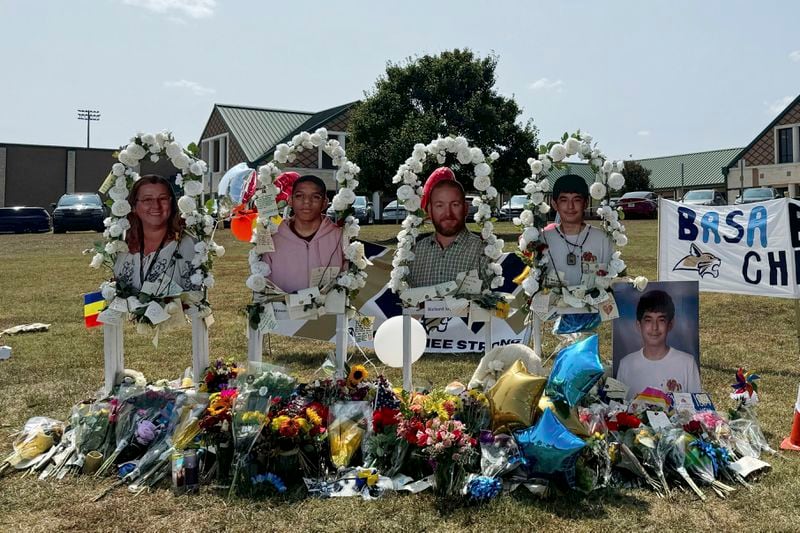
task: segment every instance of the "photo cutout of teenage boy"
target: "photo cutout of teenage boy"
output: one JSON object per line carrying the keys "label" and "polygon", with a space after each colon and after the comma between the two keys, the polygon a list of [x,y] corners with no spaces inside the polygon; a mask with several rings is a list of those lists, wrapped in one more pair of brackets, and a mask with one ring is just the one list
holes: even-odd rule
{"label": "photo cutout of teenage boy", "polygon": [[627,399],[632,399],[649,386],[670,393],[701,393],[702,389],[699,372],[699,287],[697,282],[651,282],[642,293],[629,285],[620,285],[615,288],[615,296],[621,317],[613,323],[613,355],[614,377],[629,387]]}

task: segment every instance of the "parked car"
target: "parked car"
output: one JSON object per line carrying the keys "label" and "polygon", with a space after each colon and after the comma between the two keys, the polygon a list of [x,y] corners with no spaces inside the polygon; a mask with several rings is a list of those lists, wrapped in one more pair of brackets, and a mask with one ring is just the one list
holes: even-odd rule
{"label": "parked car", "polygon": [[655,193],[647,191],[636,191],[626,193],[621,197],[617,205],[622,209],[626,217],[632,217],[636,216],[650,218],[656,218],[658,210],[658,198]]}
{"label": "parked car", "polygon": [[522,194],[512,196],[509,200],[502,205],[499,211],[499,220],[509,220],[519,216],[527,202],[527,195]]}
{"label": "parked car", "polygon": [[100,232],[104,231],[103,221],[106,216],[106,210],[99,195],[94,193],[63,194],[57,204],[51,204],[54,208],[53,215],[53,233],[63,233],[68,230],[73,231],[79,231],[92,230]]}
{"label": "parked car", "polygon": [[727,202],[723,194],[717,191],[709,189],[698,189],[689,191],[686,193],[681,201],[681,203],[692,205],[708,206],[721,205],[726,205]]}
{"label": "parked car", "polygon": [[467,216],[468,222],[474,221],[474,216],[478,210],[477,206],[473,205],[473,200],[477,197],[468,195],[464,197],[467,207]]}
{"label": "parked car", "polygon": [[10,207],[0,208],[0,233],[9,233],[48,232],[51,228],[51,218],[47,210],[41,207],[28,207],[20,206],[18,207]]}
{"label": "parked car", "polygon": [[395,199],[388,204],[384,208],[381,215],[381,221],[386,222],[390,222],[401,221],[405,219],[407,212],[403,206],[399,206],[397,201]]}
{"label": "parked car", "polygon": [[[357,196],[353,204],[354,214],[356,218],[358,218],[360,224],[372,224],[374,221],[373,203],[367,201],[367,196]],[[332,206],[328,208],[326,213],[329,218],[335,221],[336,217],[333,207]]]}
{"label": "parked car", "polygon": [[755,187],[744,190],[743,194],[735,199],[734,204],[741,204],[765,201],[776,199],[781,197],[777,191],[777,190],[771,187]]}

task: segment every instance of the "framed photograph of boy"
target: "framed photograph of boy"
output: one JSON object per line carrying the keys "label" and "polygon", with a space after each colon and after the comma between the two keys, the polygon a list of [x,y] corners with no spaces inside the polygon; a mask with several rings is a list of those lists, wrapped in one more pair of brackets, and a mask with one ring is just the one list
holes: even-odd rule
{"label": "framed photograph of boy", "polygon": [[629,284],[616,285],[614,292],[620,315],[613,323],[612,339],[614,377],[629,387],[627,398],[631,399],[648,387],[656,388],[669,393],[702,393],[699,372],[699,286],[697,281],[674,281],[670,282],[652,282],[641,292]]}

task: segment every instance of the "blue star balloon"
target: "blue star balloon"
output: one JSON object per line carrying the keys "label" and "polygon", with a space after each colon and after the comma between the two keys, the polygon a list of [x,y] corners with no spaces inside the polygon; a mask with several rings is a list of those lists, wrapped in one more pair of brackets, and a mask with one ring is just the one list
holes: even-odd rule
{"label": "blue star balloon", "polygon": [[514,436],[531,473],[550,474],[563,472],[569,477],[574,467],[577,455],[585,445],[584,441],[569,432],[549,408],[544,410],[542,415],[534,426],[514,432]]}
{"label": "blue star balloon", "polygon": [[571,407],[576,406],[584,396],[603,375],[603,367],[599,358],[598,335],[593,335],[559,351],[545,389],[547,396],[553,400],[567,403]]}
{"label": "blue star balloon", "polygon": [[601,323],[601,318],[599,313],[571,313],[562,315],[559,317],[553,329],[553,333],[557,335],[570,334],[585,332],[594,332]]}

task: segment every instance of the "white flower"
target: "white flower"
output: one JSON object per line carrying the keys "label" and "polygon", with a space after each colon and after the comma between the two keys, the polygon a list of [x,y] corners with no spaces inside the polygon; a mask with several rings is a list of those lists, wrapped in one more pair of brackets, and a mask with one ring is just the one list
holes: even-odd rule
{"label": "white flower", "polygon": [[617,172],[622,173],[624,170],[624,161],[616,161],[615,164],[615,168]]}
{"label": "white flower", "polygon": [[109,234],[110,236],[115,238],[120,237],[123,231],[119,224],[114,224],[109,227]]}
{"label": "white flower", "polygon": [[567,153],[565,147],[559,143],[555,143],[551,148],[549,152],[549,156],[555,162],[560,162],[566,157]]}
{"label": "white flower", "polygon": [[193,212],[196,208],[196,204],[195,199],[187,195],[183,195],[178,201],[178,207],[181,213],[186,214]]}
{"label": "white flower", "polygon": [[254,274],[249,277],[246,282],[246,286],[252,290],[256,292],[262,291],[266,288],[267,284],[266,280],[264,276]]}
{"label": "white flower", "polygon": [[101,291],[103,298],[107,301],[112,301],[116,296],[116,288],[115,283],[104,282],[101,286]]}
{"label": "white flower", "polygon": [[538,205],[538,209],[541,214],[547,214],[550,210],[550,206],[546,203],[542,203]]}
{"label": "white flower", "polygon": [[175,183],[178,187],[182,187],[183,185],[184,180],[182,174],[180,173],[176,174]]}
{"label": "white flower", "polygon": [[415,212],[420,209],[421,205],[421,199],[417,196],[413,196],[405,201],[403,205],[407,211],[411,212]]}
{"label": "white flower", "polygon": [[159,161],[160,157],[156,154],[152,154],[150,157],[151,162],[155,163]]}
{"label": "white flower", "polygon": [[213,249],[216,256],[220,258],[224,256],[226,251],[223,245],[215,245],[214,249]]}
{"label": "white flower", "polygon": [[539,236],[539,232],[537,228],[533,226],[530,226],[525,229],[522,234],[520,238],[525,244],[523,248],[527,246],[527,244],[533,242],[537,240]]}
{"label": "white flower", "polygon": [[191,173],[198,176],[201,176],[206,172],[207,166],[205,162],[200,160],[196,160],[190,164],[189,168]]}
{"label": "white flower", "polygon": [[612,162],[610,161],[605,161],[602,166],[602,170],[607,173],[609,173],[613,171],[614,166]]}
{"label": "white flower", "polygon": [[347,205],[352,204],[355,200],[356,196],[353,190],[346,188],[341,188],[337,194]]}
{"label": "white flower", "polygon": [[171,301],[165,305],[164,309],[168,314],[173,315],[179,312],[181,309],[179,302],[175,301]]}
{"label": "white flower", "polygon": [[493,151],[490,155],[490,159],[491,161],[495,161],[499,159],[500,155],[497,151]]}
{"label": "white flower", "polygon": [[112,166],[112,171],[113,175],[119,177],[124,175],[125,170],[125,166],[121,163],[114,163]]}
{"label": "white flower", "polygon": [[513,225],[517,226],[521,226],[522,224],[521,218],[519,217],[513,217],[512,222]]}
{"label": "white flower", "polygon": [[347,202],[338,194],[333,197],[332,206],[335,211],[344,211],[348,206]]}
{"label": "white flower", "polygon": [[416,195],[414,188],[409,185],[403,185],[397,189],[397,197],[399,201],[403,202]]}
{"label": "white flower", "polygon": [[615,232],[614,238],[616,245],[621,247],[626,245],[628,241],[627,237],[624,233],[620,232]]}
{"label": "white flower", "polygon": [[126,166],[130,167],[134,167],[138,165],[138,161],[129,154],[126,149],[119,152],[118,158],[121,163]]}
{"label": "white flower", "polygon": [[547,192],[551,189],[549,180],[545,179],[542,179],[542,180],[538,182],[539,187],[542,192]]}
{"label": "white flower", "polygon": [[534,217],[532,212],[528,209],[524,209],[519,216],[521,225],[528,226],[532,225],[534,221]]}
{"label": "white flower", "polygon": [[99,253],[98,253],[93,256],[90,265],[93,268],[99,268],[103,263],[104,258],[103,254]]}
{"label": "white flower", "polygon": [[591,186],[589,191],[592,198],[599,200],[603,199],[606,195],[606,186],[599,182],[594,182]]}
{"label": "white flower", "polygon": [[113,200],[116,201],[122,200],[126,200],[128,195],[128,190],[124,187],[119,187],[115,185],[115,186],[111,188],[108,192],[109,197]]}
{"label": "white flower", "polygon": [[621,189],[624,185],[625,181],[624,177],[621,173],[617,172],[612,172],[608,179],[608,184],[611,189],[616,190]]}
{"label": "white flower", "polygon": [[209,288],[213,288],[213,287],[215,283],[215,279],[212,273],[209,272],[204,279],[203,282],[204,285]]}
{"label": "white flower", "polygon": [[484,162],[476,165],[474,169],[474,173],[476,177],[490,176],[491,171],[491,167]]}
{"label": "white flower", "polygon": [[196,253],[200,254],[204,254],[208,253],[208,248],[207,244],[203,241],[202,241],[195,243],[194,249]]}
{"label": "white flower", "polygon": [[198,196],[202,193],[203,189],[203,185],[200,181],[196,180],[186,180],[184,184],[184,193],[189,196],[193,197]]}
{"label": "white flower", "polygon": [[112,214],[117,217],[123,217],[131,212],[131,206],[127,200],[118,200],[113,203],[111,209]]}
{"label": "white flower", "polygon": [[172,162],[175,167],[179,169],[183,170],[188,168],[191,162],[190,158],[184,153],[182,152],[174,158],[172,158]]}
{"label": "white flower", "polygon": [[485,158],[480,148],[474,147],[470,149],[471,159],[472,163],[476,165],[484,162]]}
{"label": "white flower", "polygon": [[544,193],[540,192],[534,192],[530,197],[530,201],[535,204],[539,204],[543,202],[544,200]]}
{"label": "white flower", "polygon": [[464,147],[457,152],[456,157],[459,163],[464,164],[469,164],[472,160],[472,156],[470,151],[468,147]]}
{"label": "white flower", "polygon": [[166,145],[166,153],[169,158],[174,160],[178,155],[183,153],[183,149],[181,145],[176,142],[171,142]]}
{"label": "white flower", "polygon": [[200,285],[203,281],[203,276],[202,272],[198,271],[194,273],[193,273],[190,278],[190,283],[195,286]]}
{"label": "white flower", "polygon": [[578,153],[580,146],[580,141],[573,137],[567,139],[564,145],[564,147],[568,156]]}
{"label": "white flower", "polygon": [[251,274],[266,277],[271,273],[270,265],[260,260],[251,264],[250,267]]}
{"label": "white flower", "polygon": [[579,148],[579,152],[584,158],[588,157],[591,153],[591,147],[589,143],[585,141],[581,143]]}
{"label": "white flower", "polygon": [[491,245],[487,245],[484,249],[484,254],[491,259],[494,260],[498,259],[501,256],[502,252],[497,249],[497,247]]}
{"label": "white flower", "polygon": [[530,164],[532,174],[537,174],[541,173],[543,169],[543,165],[541,161],[535,160]]}
{"label": "white flower", "polygon": [[638,276],[632,280],[632,285],[640,292],[644,291],[648,283],[648,279],[643,276]]}
{"label": "white flower", "polygon": [[127,243],[123,240],[115,240],[117,241],[113,241],[114,248],[114,252],[117,253],[127,253],[129,250]]}
{"label": "white flower", "polygon": [[128,155],[138,161],[145,157],[147,155],[147,151],[140,145],[135,143],[131,143],[126,147],[125,151],[127,151]]}
{"label": "white flower", "polygon": [[493,199],[497,197],[498,196],[498,192],[496,188],[492,186],[491,186],[486,189],[485,193],[487,198],[489,199]]}
{"label": "white flower", "polygon": [[486,176],[476,176],[473,181],[473,185],[477,191],[486,191],[491,185],[491,180],[488,175]]}

